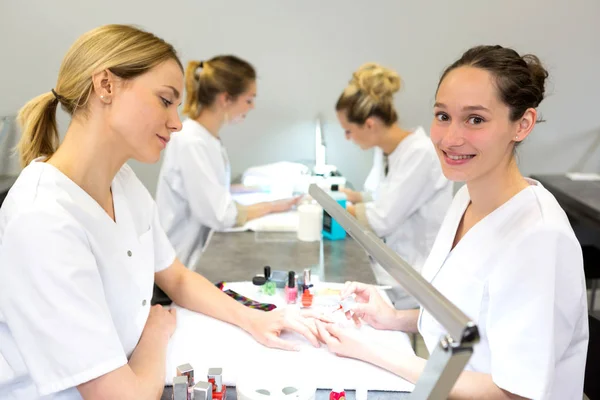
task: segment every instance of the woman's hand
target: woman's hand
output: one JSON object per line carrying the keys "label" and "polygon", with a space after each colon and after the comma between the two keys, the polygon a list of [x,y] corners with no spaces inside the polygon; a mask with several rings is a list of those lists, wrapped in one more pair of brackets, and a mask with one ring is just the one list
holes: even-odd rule
{"label": "woman's hand", "polygon": [[318,321],[316,323],[320,338],[327,345],[329,350],[339,356],[357,359],[373,364],[396,374],[413,383],[417,381],[425,366],[426,361],[418,357],[410,350],[389,348],[379,343],[366,340],[358,336],[358,331],[347,328],[340,327],[334,324],[325,323]]}
{"label": "woman's hand", "polygon": [[346,318],[354,320],[357,325],[360,325],[361,320],[375,328],[388,330],[397,329],[398,323],[398,317],[397,310],[385,301],[374,286],[356,282],[347,282],[341,292],[342,299],[354,295],[356,299],[356,303],[351,310],[346,312]]}
{"label": "woman's hand", "polygon": [[176,327],[176,309],[167,309],[160,305],[155,305],[151,307],[147,321],[144,329],[145,333],[156,334],[167,340],[170,339],[174,332]]}
{"label": "woman's hand", "polygon": [[359,192],[354,191],[350,189],[344,188],[343,188],[339,190],[344,193],[346,196],[347,200],[355,204],[363,202],[362,194]]}
{"label": "woman's hand", "polygon": [[360,339],[357,334],[350,329],[340,327],[340,326],[330,323],[325,323],[317,320],[316,323],[318,334],[323,343],[327,345],[329,350],[339,356],[353,358],[365,361],[369,361],[368,355],[372,352],[371,345]]}
{"label": "woman's hand", "polygon": [[289,309],[275,310],[267,312],[252,310],[254,311],[248,320],[250,322],[243,328],[249,333],[260,343],[268,347],[278,348],[286,350],[298,350],[297,345],[286,341],[280,338],[280,334],[285,330],[297,332],[303,336],[315,347],[320,347],[320,343],[319,334],[316,325],[317,320],[332,322],[328,317],[306,310],[298,310],[287,308]]}
{"label": "woman's hand", "polygon": [[298,203],[302,197],[298,195],[298,197],[274,201],[269,203],[270,207],[270,212],[273,213],[283,212],[288,211],[298,204]]}

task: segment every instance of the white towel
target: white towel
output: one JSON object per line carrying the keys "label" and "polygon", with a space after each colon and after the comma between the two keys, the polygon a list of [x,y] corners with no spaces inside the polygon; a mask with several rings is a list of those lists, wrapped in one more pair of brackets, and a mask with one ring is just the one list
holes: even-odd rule
{"label": "white towel", "polygon": [[[281,337],[301,344],[302,348],[298,353],[267,348],[259,344],[248,334],[239,328],[203,315],[177,307],[177,328],[169,344],[166,371],[166,384],[171,384],[178,365],[190,363],[194,369],[196,380],[202,380],[209,368],[223,368],[223,378],[226,385],[235,386],[237,380],[249,374],[261,373],[265,376],[277,376],[284,372],[286,376],[301,376],[322,389],[341,387],[347,389],[395,391],[411,391],[415,386],[395,375],[365,362],[341,357],[329,352],[325,345],[320,348],[314,348],[301,335],[286,333]],[[380,331],[364,325],[357,334],[363,335],[372,341],[413,354],[408,336],[402,332]],[[237,283],[226,286],[257,301],[266,301],[251,283]],[[331,307],[335,304],[327,305],[327,299],[318,300],[320,296],[315,296],[315,307]],[[283,305],[283,297],[278,295],[269,298],[279,307]],[[339,312],[335,314],[345,321],[345,317]],[[349,329],[355,329],[351,323],[347,321]]]}

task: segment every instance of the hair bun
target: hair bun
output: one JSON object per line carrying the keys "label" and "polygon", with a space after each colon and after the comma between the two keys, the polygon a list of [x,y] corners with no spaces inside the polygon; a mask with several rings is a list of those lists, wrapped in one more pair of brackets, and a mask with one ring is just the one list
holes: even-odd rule
{"label": "hair bun", "polygon": [[536,106],[543,100],[545,91],[545,82],[549,75],[548,71],[544,68],[540,60],[537,56],[531,54],[527,54],[521,57],[527,65],[531,74],[531,78],[539,93]]}
{"label": "hair bun", "polygon": [[385,98],[391,98],[393,94],[399,91],[401,87],[401,80],[399,75],[394,71],[375,63],[368,63],[361,66],[353,75],[351,83],[366,94],[378,101]]}

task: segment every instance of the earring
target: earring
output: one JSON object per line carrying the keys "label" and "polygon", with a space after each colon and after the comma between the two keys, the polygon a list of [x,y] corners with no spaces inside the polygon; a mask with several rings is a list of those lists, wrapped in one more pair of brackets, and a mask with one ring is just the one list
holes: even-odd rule
{"label": "earring", "polygon": [[518,140],[518,136],[515,136],[515,140]]}

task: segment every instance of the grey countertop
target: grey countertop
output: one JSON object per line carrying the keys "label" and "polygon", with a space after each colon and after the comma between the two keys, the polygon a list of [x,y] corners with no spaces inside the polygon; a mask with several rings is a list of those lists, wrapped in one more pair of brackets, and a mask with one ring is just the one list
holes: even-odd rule
{"label": "grey countertop", "polygon": [[367,254],[358,243],[348,236],[345,240],[313,242],[302,242],[296,239],[296,233],[237,232],[237,233],[215,233],[210,239],[196,270],[212,281],[250,281],[255,274],[262,273],[264,265],[269,265],[272,270],[293,270],[299,273],[306,268],[311,268],[313,275],[318,276],[323,281],[342,283],[348,280],[355,280],[367,283],[376,283]]}
{"label": "grey countertop", "polygon": [[[269,265],[274,270],[292,270],[300,272],[305,268],[311,268],[313,276],[317,276],[323,281],[342,283],[348,280],[353,280],[369,283],[376,283],[367,254],[358,243],[349,237],[339,241],[303,242],[297,240],[295,233],[238,232],[240,233],[216,233],[211,237],[199,263],[195,269],[213,282],[224,281],[249,281],[255,274],[262,273],[264,265]],[[409,397],[409,393],[369,391],[367,399],[404,399]],[[329,399],[329,390],[318,390],[316,400]],[[161,400],[171,400],[172,391],[170,387],[166,387]],[[235,388],[228,388],[227,399],[237,399]],[[355,399],[354,391],[348,391],[347,399]]]}

